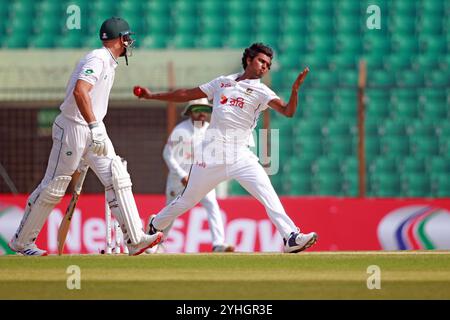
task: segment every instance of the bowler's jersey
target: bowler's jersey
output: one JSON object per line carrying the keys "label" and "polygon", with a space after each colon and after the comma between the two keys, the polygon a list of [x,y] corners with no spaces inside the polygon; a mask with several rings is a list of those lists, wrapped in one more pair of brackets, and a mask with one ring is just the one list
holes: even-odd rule
{"label": "bowler's jersey", "polygon": [[[164,148],[163,157],[169,169],[169,179],[173,178],[178,182],[184,177],[188,176],[191,165],[194,163],[194,151],[201,146],[206,130],[209,124],[205,121],[203,126],[194,126],[190,118],[178,124],[173,130]],[[196,157],[201,158],[201,154],[197,154]],[[197,149],[199,153],[202,149]]]}
{"label": "bowler's jersey", "polygon": [[252,139],[252,131],[256,125],[261,112],[268,108],[268,104],[272,99],[280,99],[276,94],[258,79],[249,79],[238,81],[234,81],[242,74],[233,74],[226,76],[221,76],[199,87],[207,96],[209,100],[213,100],[213,110],[209,130],[215,129],[215,140],[220,141],[226,144],[231,144],[244,147],[247,147]]}
{"label": "bowler's jersey", "polygon": [[91,98],[92,109],[97,121],[102,121],[106,114],[110,92],[114,82],[115,70],[118,64],[117,60],[113,56],[107,48],[103,47],[101,49],[97,49],[90,52],[80,60],[72,74],[66,89],[66,94],[65,99],[60,108],[64,116],[79,123],[87,125],[77,106],[73,93],[76,82],[80,79],[89,83],[93,86],[89,94]]}

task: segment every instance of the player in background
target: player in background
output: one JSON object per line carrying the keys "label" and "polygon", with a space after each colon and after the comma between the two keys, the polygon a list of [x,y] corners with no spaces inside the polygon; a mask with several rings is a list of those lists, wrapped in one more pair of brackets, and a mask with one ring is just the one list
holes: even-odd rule
{"label": "player in background", "polygon": [[[182,193],[187,184],[189,171],[193,162],[195,150],[202,142],[205,133],[209,125],[207,120],[208,116],[212,111],[212,106],[206,98],[190,101],[183,110],[181,115],[190,118],[181,122],[173,129],[163,150],[163,157],[169,169],[166,186],[166,205],[173,201],[176,197]],[[230,252],[234,251],[234,247],[225,242],[224,227],[219,206],[216,197],[215,189],[212,189],[200,202],[207,212],[208,221],[212,239],[212,252]],[[164,251],[162,242],[158,246],[148,250],[152,252]],[[168,234],[172,224],[164,229],[164,234]]]}
{"label": "player in background", "polygon": [[131,37],[131,31],[127,21],[114,17],[102,22],[99,35],[103,44],[102,48],[91,51],[79,61],[69,80],[64,101],[60,107],[61,112],[55,119],[52,130],[53,143],[46,172],[42,181],[29,197],[23,218],[9,245],[12,250],[27,256],[40,256],[47,255],[47,251],[37,248],[35,241],[52,209],[60,202],[71,180],[72,175],[83,157],[96,174],[106,189],[107,199],[112,212],[120,224],[130,255],[138,255],[161,240],[162,232],[150,236],[144,232],[141,220],[132,194],[130,177],[120,159],[115,153],[113,146],[107,134],[103,119],[107,112],[108,102],[119,57],[124,56],[127,63],[132,51],[134,41]]}
{"label": "player in background", "polygon": [[[200,161],[196,161],[191,169],[187,185],[183,193],[158,213],[150,222],[148,227],[149,233],[153,234],[168,227],[176,218],[191,208],[211,190],[217,186],[220,182],[231,179],[235,179],[253,196],[263,204],[269,217],[274,224],[284,240],[284,252],[291,253],[299,252],[313,245],[317,239],[316,233],[302,233],[286,213],[272,185],[268,176],[256,157],[248,147],[251,135],[261,112],[269,107],[287,117],[293,117],[296,111],[298,102],[298,91],[309,71],[308,67],[300,73],[293,84],[289,101],[285,103],[270,89],[259,80],[269,72],[272,63],[273,53],[271,48],[261,43],[254,43],[243,52],[242,63],[244,72],[225,76],[221,76],[209,82],[192,89],[179,89],[171,92],[153,93],[147,88],[141,88],[142,92],[141,97],[147,99],[180,102],[203,98],[213,99],[213,110],[210,124],[203,143],[204,158]],[[208,154],[207,149],[214,155],[207,158]],[[213,133],[208,137],[209,132]]]}

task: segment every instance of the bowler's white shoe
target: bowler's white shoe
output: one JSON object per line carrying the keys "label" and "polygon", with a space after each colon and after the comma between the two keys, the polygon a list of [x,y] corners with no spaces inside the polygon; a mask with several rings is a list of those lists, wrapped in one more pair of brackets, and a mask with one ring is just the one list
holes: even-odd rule
{"label": "bowler's white shoe", "polygon": [[129,252],[129,256],[134,256],[138,255],[142,253],[148,249],[153,247],[159,243],[162,239],[163,237],[163,233],[161,232],[155,232],[157,233],[151,235],[145,234],[143,234],[143,235],[140,242],[136,245],[130,244],[127,245]]}
{"label": "bowler's white shoe", "polygon": [[22,247],[17,244],[14,240],[11,240],[8,244],[9,248],[15,252],[21,254],[25,256],[46,256],[48,255],[47,251],[39,249],[36,245],[35,243],[32,243]]}
{"label": "bowler's white shoe", "polygon": [[284,242],[284,252],[287,253],[297,253],[302,251],[310,247],[316,243],[318,237],[316,233],[315,232],[307,233],[309,234],[304,234],[300,232],[292,232],[287,240],[283,238]]}
{"label": "bowler's white shoe", "polygon": [[159,244],[145,251],[148,254],[166,253],[166,249],[164,245],[164,242],[160,242]]}
{"label": "bowler's white shoe", "polygon": [[166,229],[161,231],[154,228],[152,223],[154,219],[156,216],[156,214],[152,214],[151,216],[150,214],[149,222],[146,227],[145,233],[148,234],[152,235],[158,232],[162,232],[163,234],[163,239],[159,244],[152,248],[146,250],[146,254],[164,253],[166,252],[166,249],[163,243],[163,241],[167,235],[169,228]]}

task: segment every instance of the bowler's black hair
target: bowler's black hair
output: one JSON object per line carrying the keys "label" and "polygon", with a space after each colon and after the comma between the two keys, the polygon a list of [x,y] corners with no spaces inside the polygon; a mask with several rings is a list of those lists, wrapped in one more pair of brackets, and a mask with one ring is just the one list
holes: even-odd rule
{"label": "bowler's black hair", "polygon": [[265,45],[262,43],[253,43],[250,47],[246,48],[243,54],[242,59],[242,65],[244,69],[245,70],[247,66],[247,58],[251,58],[252,59],[256,57],[258,53],[262,53],[266,55],[272,59],[273,57],[273,51],[270,47]]}

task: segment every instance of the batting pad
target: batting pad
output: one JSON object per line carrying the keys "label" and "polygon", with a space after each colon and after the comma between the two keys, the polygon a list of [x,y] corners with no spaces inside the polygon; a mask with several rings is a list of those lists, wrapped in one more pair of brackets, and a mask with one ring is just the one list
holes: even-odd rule
{"label": "batting pad", "polygon": [[115,215],[121,226],[124,236],[129,238],[132,244],[136,244],[140,242],[141,237],[143,233],[142,224],[134,198],[132,192],[132,184],[130,176],[122,162],[119,156],[115,156],[111,165],[113,186],[115,193],[115,199],[108,200],[110,204],[111,212]]}
{"label": "batting pad", "polygon": [[59,176],[51,180],[50,183],[39,192],[39,188],[33,192],[28,201],[26,210],[22,219],[22,221],[17,234],[16,242],[17,246],[21,247],[34,242],[47,218],[53,209],[62,199],[71,180],[71,176]]}

